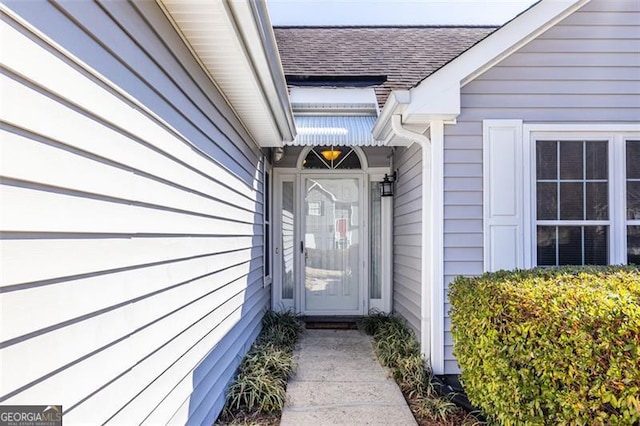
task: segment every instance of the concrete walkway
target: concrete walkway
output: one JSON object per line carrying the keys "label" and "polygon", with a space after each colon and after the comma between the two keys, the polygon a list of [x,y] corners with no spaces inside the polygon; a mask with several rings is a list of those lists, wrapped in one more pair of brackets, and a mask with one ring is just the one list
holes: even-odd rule
{"label": "concrete walkway", "polygon": [[379,364],[375,356],[371,338],[363,332],[356,330],[307,330],[303,336],[299,348],[294,355],[298,364],[297,375],[288,383],[287,394],[287,402],[282,413],[281,426],[362,425],[388,425],[401,426],[416,425],[414,418],[395,382],[388,377],[388,371]]}

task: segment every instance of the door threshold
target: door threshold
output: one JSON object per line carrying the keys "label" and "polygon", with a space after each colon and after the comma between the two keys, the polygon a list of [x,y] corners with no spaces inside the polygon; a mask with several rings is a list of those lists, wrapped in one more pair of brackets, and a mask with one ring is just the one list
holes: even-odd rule
{"label": "door threshold", "polygon": [[301,319],[305,322],[306,329],[318,329],[341,330],[354,330],[358,329],[356,321],[362,317],[356,316],[304,316]]}

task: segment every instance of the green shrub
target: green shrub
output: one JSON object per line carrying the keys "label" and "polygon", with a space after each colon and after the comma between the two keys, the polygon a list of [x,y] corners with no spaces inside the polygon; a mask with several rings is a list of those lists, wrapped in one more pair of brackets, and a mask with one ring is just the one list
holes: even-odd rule
{"label": "green shrub", "polygon": [[234,383],[230,386],[228,391],[225,409],[229,411],[243,409],[267,412],[280,411],[284,404],[286,396],[286,379],[272,375],[266,368],[259,368],[248,371],[240,371]]}
{"label": "green shrub", "polygon": [[228,390],[224,412],[228,417],[233,417],[233,411],[266,412],[281,411],[285,401],[287,381],[296,369],[292,354],[300,334],[304,328],[303,324],[293,312],[281,312],[267,311],[263,317],[261,333],[252,347],[241,362],[236,379],[230,386]]}
{"label": "green shrub", "polygon": [[470,400],[499,424],[637,424],[640,420],[640,273],[636,267],[610,267],[606,268],[565,268],[491,273],[475,278],[459,277],[451,286],[449,294],[455,354],[462,369],[462,380]]}
{"label": "green shrub", "polygon": [[263,328],[257,340],[258,344],[268,343],[290,352],[294,349],[300,333],[302,332],[304,325],[297,315],[291,311],[277,312],[270,310],[265,313],[263,320]]}
{"label": "green shrub", "polygon": [[412,332],[401,318],[392,316],[388,321],[382,323],[374,336],[374,343],[377,356],[382,364],[392,369],[397,367],[400,360],[413,356],[420,356],[420,347]]}
{"label": "green shrub", "polygon": [[424,397],[419,400],[417,408],[417,413],[422,417],[441,423],[449,423],[451,417],[461,412],[460,409],[452,402],[446,398],[442,398]]}
{"label": "green shrub", "polygon": [[393,377],[401,389],[409,398],[431,396],[436,395],[431,381],[431,374],[425,364],[424,358],[420,355],[413,355],[402,359],[397,362],[397,366],[392,372]]}
{"label": "green shrub", "polygon": [[369,312],[369,315],[361,318],[357,321],[359,328],[360,328],[370,335],[375,335],[383,324],[390,322],[392,317],[391,314],[385,313],[374,309]]}
{"label": "green shrub", "polygon": [[240,371],[250,374],[254,371],[265,371],[278,378],[287,379],[293,374],[295,366],[293,359],[290,353],[272,344],[268,344],[255,345],[245,357],[241,366]]}

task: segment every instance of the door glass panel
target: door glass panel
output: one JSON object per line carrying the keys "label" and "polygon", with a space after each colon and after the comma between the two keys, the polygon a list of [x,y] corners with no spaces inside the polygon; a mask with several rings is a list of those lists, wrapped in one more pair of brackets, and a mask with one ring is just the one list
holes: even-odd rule
{"label": "door glass panel", "polygon": [[370,299],[381,299],[381,260],[382,256],[381,237],[381,198],[379,184],[378,182],[370,182],[370,198],[371,202],[370,209],[370,228],[371,232],[370,239]]}
{"label": "door glass panel", "polygon": [[293,299],[294,289],[294,182],[282,182],[282,215],[281,219],[282,235],[281,245],[282,249],[282,299]]}
{"label": "door glass panel", "polygon": [[358,179],[344,178],[320,178],[316,179],[306,179],[305,186],[304,213],[304,249],[303,262],[305,274],[305,305],[307,311],[351,311],[359,309],[359,245],[361,225],[359,206]]}

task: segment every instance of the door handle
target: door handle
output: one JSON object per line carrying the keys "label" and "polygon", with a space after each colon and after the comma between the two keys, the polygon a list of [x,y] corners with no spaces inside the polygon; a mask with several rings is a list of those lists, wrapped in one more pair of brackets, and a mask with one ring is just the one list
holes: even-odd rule
{"label": "door handle", "polygon": [[301,253],[305,254],[304,255],[304,260],[306,266],[307,263],[308,255],[307,250],[306,250],[304,245],[304,241],[301,241],[300,244]]}

